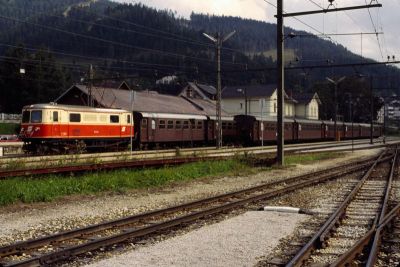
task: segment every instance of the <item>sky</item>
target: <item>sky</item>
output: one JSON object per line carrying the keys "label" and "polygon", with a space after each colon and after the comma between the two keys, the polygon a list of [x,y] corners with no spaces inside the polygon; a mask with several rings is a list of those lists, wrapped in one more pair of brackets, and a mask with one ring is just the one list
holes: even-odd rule
{"label": "sky", "polygon": [[[346,47],[354,53],[379,61],[386,61],[388,56],[394,56],[400,60],[400,0],[372,0],[372,3],[381,3],[383,7],[379,8],[365,9],[297,17],[298,20],[291,18],[285,18],[285,25],[293,28],[297,30],[304,30],[311,33],[318,34],[333,34],[356,33],[358,35],[334,36],[330,36],[333,41]],[[276,0],[144,0],[114,0],[114,1],[134,4],[135,3],[141,3],[159,9],[168,9],[174,11],[179,16],[189,18],[191,12],[208,14],[236,16],[274,23],[276,23],[276,8],[268,3],[276,5]],[[319,6],[326,8],[329,4],[329,0],[284,0],[284,11],[288,13],[293,12],[316,10],[321,9]],[[360,6],[371,2],[371,0],[335,0],[334,3],[337,7]],[[367,33],[384,32],[377,37],[376,34],[366,34]]]}

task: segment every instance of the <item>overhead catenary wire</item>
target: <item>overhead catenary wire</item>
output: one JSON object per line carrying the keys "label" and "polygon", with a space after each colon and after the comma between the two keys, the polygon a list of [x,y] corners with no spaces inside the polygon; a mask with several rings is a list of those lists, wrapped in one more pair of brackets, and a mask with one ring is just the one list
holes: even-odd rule
{"label": "overhead catenary wire", "polygon": [[[297,21],[305,26],[322,35],[326,35],[323,32],[314,27],[307,23],[296,17],[290,17],[293,19]],[[272,6],[276,8],[277,8],[277,6],[269,1],[267,0],[263,0],[263,1]],[[338,44],[338,42],[334,40],[329,36],[325,36],[333,42],[337,44]],[[283,12],[284,14],[287,12]]]}
{"label": "overhead catenary wire", "polygon": [[[376,33],[378,32],[374,22],[369,8],[368,7],[368,12],[373,28]],[[378,45],[382,59],[383,60],[384,58],[381,45],[378,34],[376,34],[376,38],[377,38]],[[367,5],[367,0],[365,0],[365,4]]]}
{"label": "overhead catenary wire", "polygon": [[[156,32],[173,35],[171,37],[153,33],[149,32],[145,32],[113,26],[80,19],[76,19],[69,16],[63,16],[52,14],[47,13],[49,12],[37,12],[34,14],[42,14],[48,16],[54,17],[86,24],[93,26],[93,25],[119,31],[133,33],[141,35],[164,39],[178,42],[191,43],[189,44],[197,45],[209,48],[215,48],[209,44],[201,42],[197,40],[188,38],[178,38],[173,36],[180,36],[164,31],[158,30],[142,25],[142,27],[148,30],[152,30]],[[242,53],[243,51],[231,48],[226,48],[226,47],[222,49],[233,52]],[[109,19],[113,18],[109,16],[103,16],[103,15],[91,12],[87,12],[93,14],[94,14],[100,17],[105,17]],[[128,21],[118,19],[119,23],[122,21],[126,23],[131,23]],[[132,23],[137,27],[140,25],[136,23]],[[86,13],[87,11],[83,10],[79,10]]]}
{"label": "overhead catenary wire", "polygon": [[[79,58],[88,60],[92,60],[105,61],[103,60],[111,61],[119,63],[135,65],[139,65],[155,67],[180,69],[180,68],[195,69],[192,67],[187,67],[175,65],[163,64],[154,63],[150,63],[135,61],[130,61],[117,58],[97,57],[90,56],[86,56],[70,53],[64,52],[60,52],[60,50],[55,50],[51,49],[50,53],[52,54],[69,57],[74,58]],[[43,50],[43,48],[35,48],[24,46],[23,47],[15,45],[0,43],[0,46],[3,46],[13,48],[22,48],[31,51],[46,51],[48,50]]]}
{"label": "overhead catenary wire", "polygon": [[[182,54],[159,50],[155,49],[141,47],[118,42],[97,37],[83,34],[69,31],[62,29],[37,23],[19,19],[15,18],[8,17],[0,14],[0,19],[11,20],[20,23],[28,24],[49,30],[55,31],[82,38],[97,41],[114,45],[132,49],[141,50],[147,52],[156,54],[160,54],[163,56],[175,57],[180,58],[186,58],[201,61],[210,62],[214,62],[214,61],[204,58],[195,57]],[[232,65],[246,65],[241,63],[236,63],[221,61],[221,63]]]}

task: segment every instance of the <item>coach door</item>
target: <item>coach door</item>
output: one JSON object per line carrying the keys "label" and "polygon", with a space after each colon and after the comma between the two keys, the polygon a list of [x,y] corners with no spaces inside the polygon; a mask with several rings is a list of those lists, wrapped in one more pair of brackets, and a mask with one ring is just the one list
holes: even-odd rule
{"label": "coach door", "polygon": [[154,140],[155,133],[156,127],[156,121],[157,120],[148,118],[148,138],[149,142],[153,142]]}
{"label": "coach door", "polygon": [[59,137],[60,135],[60,122],[59,111],[52,111],[51,117],[52,123],[52,136],[55,137]]}

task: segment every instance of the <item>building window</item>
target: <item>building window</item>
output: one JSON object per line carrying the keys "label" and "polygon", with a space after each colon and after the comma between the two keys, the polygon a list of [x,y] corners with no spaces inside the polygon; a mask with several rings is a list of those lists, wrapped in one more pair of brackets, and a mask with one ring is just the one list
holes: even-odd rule
{"label": "building window", "polygon": [[276,113],[277,111],[277,103],[274,103],[274,111],[272,112]]}

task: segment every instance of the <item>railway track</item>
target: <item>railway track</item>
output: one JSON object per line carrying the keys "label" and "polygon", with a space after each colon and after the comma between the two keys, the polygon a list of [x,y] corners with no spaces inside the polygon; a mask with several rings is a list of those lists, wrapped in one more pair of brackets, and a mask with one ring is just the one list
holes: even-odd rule
{"label": "railway track", "polygon": [[[150,156],[162,153],[168,155],[176,153],[177,149],[162,149],[160,150],[149,150],[133,151],[133,153],[129,152],[131,151],[119,152],[89,153],[82,153],[74,156],[80,159],[107,158],[122,156]],[[27,163],[33,163],[44,160],[56,161],[71,157],[71,155],[50,155],[46,156],[23,154],[18,154],[14,155],[7,155],[0,158],[0,163],[6,163],[15,159],[23,159]],[[352,144],[351,140],[342,141],[307,143],[286,144],[286,148],[291,149],[299,148],[307,146],[317,148],[326,148],[340,146],[346,146]],[[184,155],[191,155],[194,153],[205,153],[216,150],[215,147],[199,147],[195,148],[182,148],[178,151]],[[268,145],[263,147],[251,147],[241,148],[223,147],[223,150],[228,152],[233,151],[251,151],[255,149],[262,149],[266,150],[275,149],[275,146]],[[361,139],[352,141],[354,145],[369,144],[369,140]],[[374,139],[374,143],[382,143],[384,139],[378,138]],[[398,141],[398,139],[387,138],[385,142]]]}
{"label": "railway track", "polygon": [[364,171],[376,162],[388,161],[392,157],[381,157],[377,160],[372,159],[344,165],[340,168],[333,168],[300,176],[293,177],[222,195],[212,197],[164,209],[153,211],[95,225],[42,237],[5,246],[0,248],[1,266],[27,266],[48,265],[67,260],[73,257],[131,240],[139,240],[153,234],[168,231],[182,225],[191,224],[205,218],[238,209],[306,187],[342,177],[351,173]]}
{"label": "railway track", "polygon": [[[78,172],[100,170],[107,170],[121,168],[126,168],[152,166],[173,165],[199,161],[224,159],[240,155],[267,156],[266,163],[273,164],[275,149],[268,149],[261,147],[255,147],[253,148],[240,148],[232,149],[232,148],[216,150],[216,149],[185,150],[185,151],[178,150],[156,153],[152,152],[149,154],[143,151],[137,152],[132,155],[124,153],[118,156],[112,155],[105,155],[98,157],[83,155],[77,155],[80,157],[69,157],[63,156],[62,158],[42,157],[38,158],[33,164],[28,161],[7,161],[2,164],[6,167],[8,163],[9,168],[3,167],[0,171],[0,179],[18,176],[27,176],[43,174]],[[345,146],[350,144],[337,144],[321,145],[310,147],[291,147],[285,150],[288,153],[298,153],[311,152],[318,149]],[[373,148],[384,147],[392,143],[374,145]]]}
{"label": "railway track", "polygon": [[[390,200],[390,194],[393,193],[393,175],[398,165],[396,147],[396,151],[391,162],[379,160],[375,162],[363,176],[361,180],[355,184],[350,193],[345,196],[343,201],[334,206],[330,211],[325,214],[321,214],[320,217],[325,219],[321,226],[312,237],[305,241],[305,245],[293,244],[299,248],[288,249],[289,254],[281,255],[282,259],[273,259],[265,264],[269,266],[284,265],[288,267],[295,266],[351,266],[355,265],[368,266],[373,266],[378,256],[378,252],[380,247],[381,237],[379,233],[384,230],[376,231],[385,228],[384,222],[388,223],[388,208],[393,205]],[[383,153],[380,158],[384,157]]]}

